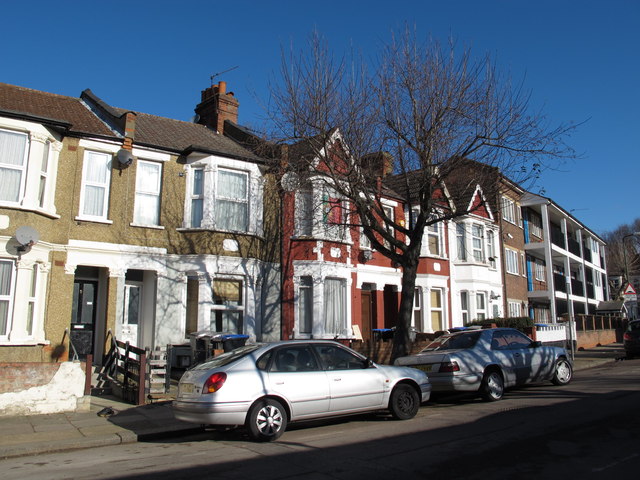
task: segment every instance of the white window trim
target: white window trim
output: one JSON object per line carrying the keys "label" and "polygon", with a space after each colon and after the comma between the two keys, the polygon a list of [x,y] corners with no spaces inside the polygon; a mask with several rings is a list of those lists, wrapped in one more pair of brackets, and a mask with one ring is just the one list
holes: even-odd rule
{"label": "white window trim", "polygon": [[[45,339],[43,316],[48,272],[48,266],[40,261],[27,260],[23,259],[16,261],[9,258],[1,258],[2,262],[11,262],[13,265],[10,292],[4,299],[8,299],[10,303],[8,311],[7,330],[4,335],[0,335],[0,345],[33,345],[50,343]],[[29,319],[29,304],[33,305],[33,315],[31,331],[27,331]],[[36,275],[35,292],[31,293],[34,275]]]}
{"label": "white window trim", "polygon": [[[57,214],[54,202],[59,154],[62,148],[62,144],[53,133],[49,132],[44,126],[30,122],[5,118],[0,118],[0,129],[12,133],[25,135],[27,140],[25,150],[25,156],[22,168],[21,183],[18,202],[0,201],[0,205],[9,208],[38,212],[51,218],[61,218]],[[39,199],[41,171],[44,149],[48,141],[50,145],[45,191],[42,207]]]}
{"label": "white window trim", "polygon": [[[157,188],[157,191],[147,191],[139,189],[139,172],[136,172],[136,183],[134,201],[134,218],[131,226],[152,228],[159,229],[164,229],[160,222],[161,220],[161,208],[163,177],[163,166],[161,162],[143,159],[139,159],[136,163],[136,170],[139,164],[146,164],[158,166],[159,170],[159,176]],[[146,195],[152,195],[157,197],[158,205],[158,224],[150,224],[138,223],[135,218],[137,207],[138,209],[137,200],[138,193]]]}
{"label": "white window trim", "polygon": [[262,236],[263,232],[263,177],[258,165],[248,162],[215,156],[209,156],[204,159],[200,156],[192,161],[185,167],[187,180],[187,185],[192,186],[193,169],[200,168],[204,169],[203,190],[203,214],[202,225],[198,227],[191,227],[191,190],[186,190],[187,199],[184,203],[183,226],[178,231],[193,230],[226,231],[218,228],[214,222],[214,211],[215,207],[214,190],[217,180],[217,170],[221,169],[238,171],[248,174],[248,227],[246,231],[233,231],[237,234]]}
{"label": "white window trim", "polygon": [[502,196],[501,200],[502,208],[502,218],[506,221],[512,224],[517,225],[518,223],[516,207],[516,202],[512,199],[506,196]]}
{"label": "white window trim", "polygon": [[[111,185],[112,175],[112,169],[113,155],[104,151],[90,150],[85,150],[83,157],[83,168],[80,194],[79,211],[75,219],[81,221],[87,221],[91,222],[112,224],[114,222],[108,218],[109,214],[109,205]],[[88,170],[88,159],[90,154],[99,155],[103,155],[106,157],[110,157],[108,164],[108,178],[106,182],[97,185],[104,188],[103,199],[103,211],[101,215],[89,215],[84,213],[86,188],[89,184],[86,179],[86,177]]]}
{"label": "white window trim", "polygon": [[505,269],[506,273],[514,275],[520,275],[519,262],[519,258],[518,251],[507,247],[505,247]]}

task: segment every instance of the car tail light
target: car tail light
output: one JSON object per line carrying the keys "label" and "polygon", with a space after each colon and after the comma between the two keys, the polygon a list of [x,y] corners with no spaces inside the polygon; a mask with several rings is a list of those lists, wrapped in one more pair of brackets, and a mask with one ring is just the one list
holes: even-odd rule
{"label": "car tail light", "polygon": [[227,374],[223,372],[216,372],[211,375],[207,380],[204,385],[202,393],[205,394],[213,393],[217,391],[222,387],[225,382],[227,378]]}
{"label": "car tail light", "polygon": [[455,372],[460,370],[460,368],[457,362],[453,361],[451,362],[444,362],[440,364],[439,373]]}
{"label": "car tail light", "polygon": [[632,336],[629,332],[625,332],[623,336],[623,340],[631,341],[632,340]]}

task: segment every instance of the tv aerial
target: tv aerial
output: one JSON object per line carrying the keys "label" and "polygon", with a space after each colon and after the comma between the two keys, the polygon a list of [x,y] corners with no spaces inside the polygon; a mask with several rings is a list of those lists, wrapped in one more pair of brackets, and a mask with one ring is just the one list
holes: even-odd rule
{"label": "tv aerial", "polygon": [[226,70],[216,73],[210,76],[211,85],[213,86],[213,82],[214,78],[223,74],[239,68],[239,66],[235,66]]}

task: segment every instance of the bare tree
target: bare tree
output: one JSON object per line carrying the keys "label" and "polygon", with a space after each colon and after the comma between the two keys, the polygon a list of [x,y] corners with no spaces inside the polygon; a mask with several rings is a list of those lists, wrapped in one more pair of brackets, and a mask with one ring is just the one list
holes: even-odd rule
{"label": "bare tree", "polygon": [[605,233],[603,237],[607,244],[607,273],[609,277],[622,276],[624,279],[618,292],[612,292],[612,295],[621,295],[622,291],[630,277],[640,275],[640,237],[633,234],[640,231],[640,218],[636,218],[632,223],[618,226],[615,230]]}
{"label": "bare tree", "polygon": [[[319,34],[312,34],[308,50],[283,58],[281,80],[272,85],[272,117],[275,126],[273,134],[279,142],[293,144],[287,160],[287,168],[322,180],[350,204],[352,211],[348,224],[361,228],[373,247],[402,268],[402,287],[399,316],[394,337],[393,358],[406,354],[410,346],[409,332],[416,276],[424,230],[429,225],[466,215],[470,212],[457,201],[469,197],[478,183],[488,190],[499,188],[497,171],[520,183],[534,178],[555,159],[571,157],[574,153],[563,141],[574,125],[550,127],[542,113],[530,112],[529,95],[499,74],[488,56],[476,60],[466,48],[458,56],[454,42],[443,46],[432,40],[419,42],[411,32],[405,32],[383,47],[377,60],[369,63],[355,55],[336,61]],[[412,210],[403,219],[387,216],[382,201],[384,184],[391,185]],[[454,183],[456,187],[447,193],[444,187]],[[382,163],[390,175],[383,178]],[[496,198],[490,191],[486,198]]]}

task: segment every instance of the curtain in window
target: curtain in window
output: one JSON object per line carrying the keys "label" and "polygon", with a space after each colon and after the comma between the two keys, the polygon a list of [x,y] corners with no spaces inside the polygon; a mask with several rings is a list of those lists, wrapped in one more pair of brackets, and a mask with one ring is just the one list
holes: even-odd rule
{"label": "curtain in window", "polygon": [[300,278],[298,305],[299,319],[299,327],[300,333],[308,334],[312,333],[313,307],[313,289],[312,278],[309,276],[304,276]]}
{"label": "curtain in window", "polygon": [[297,221],[297,234],[303,236],[311,236],[313,232],[313,196],[311,191],[300,191],[297,195],[297,203],[296,207]]}
{"label": "curtain in window", "polygon": [[467,260],[466,246],[465,248],[466,239],[465,228],[464,224],[458,223],[460,224],[456,224],[457,251],[457,260]]}
{"label": "curtain in window", "polygon": [[0,200],[15,202],[20,201],[20,192],[24,165],[27,137],[22,134],[0,131]]}
{"label": "curtain in window", "polygon": [[248,227],[248,177],[246,173],[221,170],[218,173],[218,180],[216,200],[216,225],[219,229],[234,231],[247,231]]}
{"label": "curtain in window", "polygon": [[101,217],[106,216],[105,204],[112,156],[100,153],[88,152],[85,167],[85,192],[83,214],[91,216]]}
{"label": "curtain in window", "polygon": [[191,221],[190,226],[193,228],[197,228],[201,226],[203,217],[203,193],[204,171],[201,169],[193,169],[193,179],[191,197],[192,197],[191,204]]}
{"label": "curtain in window", "polygon": [[7,333],[9,318],[11,288],[13,269],[13,263],[8,261],[1,261],[0,264],[0,335],[6,335]]}
{"label": "curtain in window", "polygon": [[136,191],[134,222],[140,225],[159,225],[160,184],[161,182],[161,168],[160,164],[139,161],[137,165]]}
{"label": "curtain in window", "polygon": [[341,335],[346,329],[346,284],[344,280],[338,279],[326,278],[324,285],[325,323],[324,327],[326,335]]}
{"label": "curtain in window", "polygon": [[442,294],[441,290],[437,289],[432,289],[430,292],[431,323],[432,331],[438,331],[442,329]]}

